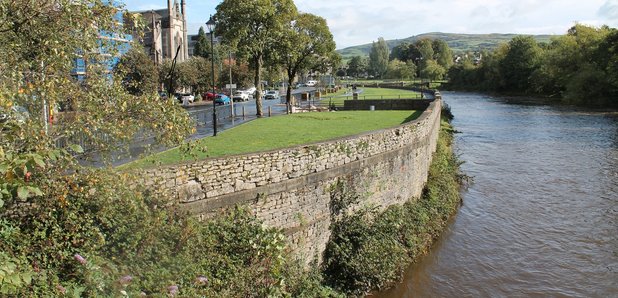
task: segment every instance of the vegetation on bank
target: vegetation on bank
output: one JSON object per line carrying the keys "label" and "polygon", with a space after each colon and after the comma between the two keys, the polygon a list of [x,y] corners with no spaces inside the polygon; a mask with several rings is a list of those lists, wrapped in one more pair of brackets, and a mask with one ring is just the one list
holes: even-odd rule
{"label": "vegetation on bank", "polygon": [[423,111],[344,111],[346,112],[318,113],[303,113],[258,119],[238,126],[220,133],[217,137],[211,137],[200,139],[188,147],[182,146],[150,156],[127,165],[122,168],[135,168],[161,164],[172,164],[190,160],[197,160],[212,157],[270,150],[317,142],[395,126],[416,119]]}
{"label": "vegetation on bank", "polygon": [[460,203],[460,187],[464,177],[459,171],[460,163],[452,150],[452,127],[443,119],[437,150],[434,154],[427,184],[421,198],[406,203],[402,206],[391,206],[381,213],[373,208],[368,208],[356,213],[345,215],[335,222],[332,228],[332,236],[325,253],[323,268],[326,282],[334,288],[349,295],[359,296],[373,290],[384,290],[399,281],[409,264],[428,252],[433,242],[440,234],[446,226],[450,217],[455,213]]}
{"label": "vegetation on bank", "polygon": [[118,182],[127,181],[128,177],[103,171],[92,172],[64,177],[66,186],[54,190],[53,199],[41,201],[36,205],[21,209],[21,222],[16,221],[16,216],[4,216],[0,221],[0,296],[31,297],[135,297],[143,295],[158,297],[179,295],[185,297],[262,297],[271,296],[312,297],[327,296],[334,291],[321,285],[321,278],[317,272],[304,272],[300,264],[289,259],[284,236],[279,230],[264,227],[247,210],[235,209],[206,222],[199,222],[194,218],[176,212],[176,208]]}
{"label": "vegetation on bank", "polygon": [[539,95],[559,99],[565,103],[601,107],[618,107],[618,29],[606,27],[596,28],[577,24],[570,29],[566,35],[555,37],[548,43],[538,43],[532,36],[519,36],[491,52],[483,52],[481,62],[477,65],[469,58],[451,68],[448,74],[450,80],[448,88],[514,94],[526,94]]}

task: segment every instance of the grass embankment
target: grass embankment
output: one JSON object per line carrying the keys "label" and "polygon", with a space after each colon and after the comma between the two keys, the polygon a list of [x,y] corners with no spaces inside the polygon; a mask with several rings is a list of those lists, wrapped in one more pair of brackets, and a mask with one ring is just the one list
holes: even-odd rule
{"label": "grass embankment", "polygon": [[459,162],[452,150],[452,128],[447,122],[443,121],[437,149],[430,168],[428,181],[421,199],[407,202],[402,206],[392,206],[380,214],[374,209],[369,209],[346,216],[334,223],[332,237],[325,252],[324,271],[326,280],[336,289],[351,295],[362,295],[370,291],[386,289],[400,280],[406,267],[428,252],[433,242],[440,234],[446,226],[449,218],[455,213],[460,203],[459,193],[462,177],[459,171]]}
{"label": "grass embankment", "polygon": [[216,137],[210,137],[199,140],[187,151],[185,147],[179,147],[150,156],[123,166],[122,169],[130,169],[162,164],[172,164],[192,160],[199,160],[205,158],[264,151],[323,141],[340,137],[396,126],[415,119],[420,115],[422,111],[348,111],[344,112],[320,113],[304,113],[267,118],[261,118],[222,132]]}

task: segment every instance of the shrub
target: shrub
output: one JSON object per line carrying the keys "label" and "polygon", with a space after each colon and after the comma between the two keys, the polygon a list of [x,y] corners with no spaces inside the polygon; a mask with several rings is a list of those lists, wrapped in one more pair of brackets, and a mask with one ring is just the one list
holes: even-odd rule
{"label": "shrub", "polygon": [[408,263],[425,254],[433,241],[445,227],[449,218],[456,211],[460,201],[459,191],[462,177],[459,173],[459,162],[451,150],[452,128],[444,121],[437,149],[430,168],[428,182],[420,199],[406,202],[403,206],[391,206],[381,213],[373,209],[366,209],[355,214],[346,215],[334,223],[331,238],[326,248],[323,269],[327,282],[335,289],[354,296],[360,296],[372,290],[380,290],[389,287],[400,280]]}

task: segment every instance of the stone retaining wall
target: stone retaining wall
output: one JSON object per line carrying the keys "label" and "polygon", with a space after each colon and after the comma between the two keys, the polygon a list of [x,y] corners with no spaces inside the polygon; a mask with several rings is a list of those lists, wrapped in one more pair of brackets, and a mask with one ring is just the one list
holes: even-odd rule
{"label": "stone retaining wall", "polygon": [[308,262],[316,258],[320,261],[321,255],[330,236],[330,223],[334,216],[333,203],[340,196],[355,196],[356,202],[348,210],[352,210],[370,205],[383,208],[419,197],[427,178],[427,173],[436,144],[440,127],[441,100],[437,97],[417,120],[396,127],[319,143],[259,153],[231,156],[145,170],[141,175],[142,183],[160,191],[171,193],[178,201],[181,208],[200,218],[208,218],[219,210],[241,204],[248,206],[267,225],[284,229],[296,254]]}

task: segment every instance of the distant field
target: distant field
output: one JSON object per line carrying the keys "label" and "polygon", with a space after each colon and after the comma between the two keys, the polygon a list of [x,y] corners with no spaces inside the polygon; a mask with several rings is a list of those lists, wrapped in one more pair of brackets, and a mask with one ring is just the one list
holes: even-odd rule
{"label": "distant field", "polygon": [[[356,90],[360,92],[358,96],[358,100],[373,99],[420,99],[420,93],[418,92],[403,90],[382,88],[366,87],[360,87]],[[344,100],[349,100],[353,99],[352,90],[350,89],[345,89],[334,95],[322,96],[322,103],[326,104],[331,103],[337,105],[343,105]]]}
{"label": "distant field", "polygon": [[415,119],[420,115],[423,111],[347,111],[345,112],[322,112],[304,113],[257,119],[222,132],[216,137],[208,137],[198,140],[196,146],[188,153],[182,153],[179,148],[171,149],[131,163],[121,167],[121,169],[129,169],[154,166],[160,164],[175,164],[180,162],[205,158],[264,151],[323,141],[340,137],[396,126]]}

